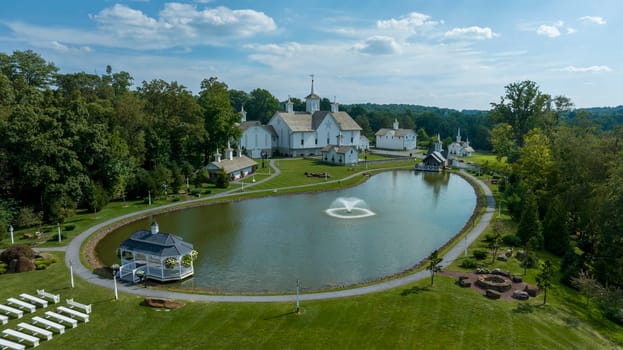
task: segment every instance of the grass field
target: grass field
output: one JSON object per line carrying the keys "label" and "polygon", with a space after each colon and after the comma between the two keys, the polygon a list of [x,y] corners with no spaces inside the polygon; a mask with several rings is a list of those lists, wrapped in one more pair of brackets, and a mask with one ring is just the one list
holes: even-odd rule
{"label": "grass field", "polygon": [[[60,294],[63,299],[73,297],[76,301],[93,304],[92,320],[40,344],[40,349],[495,349],[613,349],[618,347],[607,338],[616,338],[621,343],[620,330],[597,318],[582,319],[587,315],[577,314],[573,309],[580,306],[566,303],[569,292],[556,288],[550,292],[548,305],[543,306],[541,297],[529,302],[489,300],[471,290],[459,288],[447,277],[438,277],[434,286],[430,286],[428,280],[385,292],[359,297],[326,301],[302,302],[300,315],[293,313],[293,303],[188,303],[181,309],[166,311],[141,306],[142,298],[123,294],[115,301],[111,290],[93,286],[81,280],[76,280],[76,289],[69,288],[69,272],[61,262],[51,266],[48,270],[2,276],[1,298],[15,297],[23,292],[34,293],[37,287]],[[14,328],[17,323],[32,318],[32,313],[19,320],[13,319],[3,328]],[[36,315],[42,315],[45,309],[38,309]]]}
{"label": "grass field", "polygon": [[[41,349],[334,349],[617,349],[623,344],[623,329],[602,318],[598,310],[586,306],[577,292],[556,283],[548,292],[548,305],[542,305],[542,295],[527,302],[487,299],[472,290],[459,288],[450,277],[439,276],[431,288],[429,280],[370,295],[325,301],[301,302],[302,314],[295,314],[293,303],[213,303],[187,302],[181,309],[166,311],[141,306],[142,297],[123,294],[115,302],[112,290],[95,286],[76,278],[76,289],[69,288],[69,270],[62,262],[64,257],[62,253],[55,253],[60,260],[45,271],[0,275],[0,299],[15,297],[24,292],[34,294],[37,288],[61,294],[62,299],[73,298],[82,303],[93,304],[92,320],[40,344]],[[302,173],[329,171],[333,179],[342,179],[361,169],[350,170],[346,167],[332,167],[308,161],[284,159],[278,161],[283,175],[264,184],[264,189],[311,184],[303,190],[323,189],[327,186],[343,186],[362,180],[359,176],[343,183],[324,184],[324,179],[306,178]],[[142,201],[113,204],[97,214],[84,214],[74,218],[75,234],[102,220],[147,207]],[[517,262],[512,259],[506,263],[496,261],[489,267],[499,267],[516,272],[522,271]],[[0,329],[15,328],[18,322],[29,320],[33,316],[27,313],[22,320],[12,319]],[[469,249],[470,256],[474,249],[486,249],[483,241],[477,241]],[[536,270],[528,270],[525,280],[533,284]],[[412,167],[412,162],[383,165],[389,167]],[[460,260],[447,269],[461,271]],[[42,316],[44,310],[38,309],[36,315]],[[509,221],[502,210],[502,220]]]}

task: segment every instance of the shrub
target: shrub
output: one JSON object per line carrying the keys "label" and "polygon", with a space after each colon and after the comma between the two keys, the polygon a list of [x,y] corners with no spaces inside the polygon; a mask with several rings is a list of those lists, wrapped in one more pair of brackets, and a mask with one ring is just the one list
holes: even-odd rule
{"label": "shrub", "polygon": [[31,259],[24,256],[20,256],[18,259],[17,271],[15,272],[27,272],[35,270],[35,265]]}
{"label": "shrub", "polygon": [[521,245],[521,241],[519,237],[515,235],[506,235],[502,237],[502,242],[503,240],[504,245],[512,247],[517,247]]}
{"label": "shrub", "polygon": [[177,261],[175,258],[171,257],[164,259],[164,264],[167,269],[174,269],[177,265]]}
{"label": "shrub", "polygon": [[486,251],[480,250],[476,250],[472,252],[475,259],[479,260],[483,260],[487,258],[488,252]]}
{"label": "shrub", "polygon": [[6,273],[7,269],[8,269],[8,265],[6,263],[2,262],[0,262],[0,275]]}
{"label": "shrub", "polygon": [[471,258],[466,258],[461,262],[460,267],[468,269],[473,269],[477,267],[478,267],[478,262],[475,260]]}
{"label": "shrub", "polygon": [[74,229],[75,229],[75,225],[73,224],[67,224],[64,226],[64,230],[66,231],[70,231]]}
{"label": "shrub", "polygon": [[14,245],[3,251],[0,255],[0,260],[8,264],[14,259],[19,259],[20,257],[24,257],[28,259],[34,258],[34,252],[30,246],[26,245],[18,244],[19,245]]}

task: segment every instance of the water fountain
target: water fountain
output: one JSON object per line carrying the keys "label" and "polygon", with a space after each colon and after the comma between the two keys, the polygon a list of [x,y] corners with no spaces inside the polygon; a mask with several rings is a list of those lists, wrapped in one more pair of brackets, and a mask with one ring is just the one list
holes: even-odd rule
{"label": "water fountain", "polygon": [[354,219],[363,218],[371,216],[376,215],[375,213],[366,207],[366,202],[360,198],[354,197],[339,197],[332,202],[331,206],[324,211],[329,215],[337,218],[344,219]]}

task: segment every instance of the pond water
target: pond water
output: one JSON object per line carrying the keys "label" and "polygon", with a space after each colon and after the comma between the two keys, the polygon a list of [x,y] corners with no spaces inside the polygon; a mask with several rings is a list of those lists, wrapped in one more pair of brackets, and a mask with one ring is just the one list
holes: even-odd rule
{"label": "pond water", "polygon": [[[322,289],[368,281],[398,273],[415,265],[458,233],[473,212],[476,202],[476,196],[471,186],[459,176],[446,173],[415,173],[411,171],[391,171],[372,176],[368,181],[358,186],[338,191],[268,197],[193,208],[158,215],[154,217],[162,231],[176,234],[191,242],[199,253],[193,278],[180,282],[181,286],[227,292],[281,292],[294,290],[298,278],[303,289]],[[127,225],[111,233],[98,244],[95,251],[106,266],[119,262],[114,253],[121,242],[138,229],[149,229],[152,218],[147,218]],[[356,208],[350,211],[339,207],[340,215],[332,215],[338,198],[350,199]],[[351,214],[358,215],[363,212],[374,214],[356,218],[342,218]]]}

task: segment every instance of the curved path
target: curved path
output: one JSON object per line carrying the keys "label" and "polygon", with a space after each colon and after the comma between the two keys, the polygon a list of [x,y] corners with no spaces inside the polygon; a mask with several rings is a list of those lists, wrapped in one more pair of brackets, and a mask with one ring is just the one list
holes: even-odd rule
{"label": "curved path", "polygon": [[[138,284],[132,285],[119,283],[118,288],[120,292],[137,295],[160,298],[172,298],[193,301],[216,302],[288,302],[295,301],[296,297],[294,294],[284,295],[213,295],[173,292],[157,289],[145,289]],[[138,215],[161,210],[176,205],[172,204],[124,215],[93,226],[74,238],[67,246],[65,261],[68,266],[72,263],[74,273],[89,283],[107,288],[113,288],[113,283],[111,279],[102,277],[94,274],[83,265],[80,260],[80,247],[87,238],[97,231],[117,221]],[[424,269],[410,275],[372,285],[342,290],[299,295],[299,300],[314,300],[331,299],[356,296],[382,291],[405,285],[429,277],[430,273]],[[466,173],[462,173],[477,182],[484,191],[486,199],[486,210],[479,221],[465,237],[464,242],[458,242],[444,255],[443,265],[449,265],[464,252],[465,247],[473,243],[489,224],[495,212],[496,205],[493,195],[488,187],[480,180]],[[201,199],[224,197],[239,190],[235,189],[230,191]],[[274,176],[279,175],[279,169],[274,166],[273,159],[269,164],[275,171]]]}

